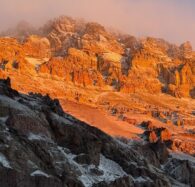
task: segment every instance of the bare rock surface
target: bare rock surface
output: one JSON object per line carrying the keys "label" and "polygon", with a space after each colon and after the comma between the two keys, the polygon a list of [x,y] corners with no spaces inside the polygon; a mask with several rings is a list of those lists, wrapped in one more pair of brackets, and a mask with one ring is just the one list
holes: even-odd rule
{"label": "bare rock surface", "polygon": [[[138,147],[143,151],[142,144],[137,144],[137,150],[133,147],[119,139],[115,139],[95,128],[90,126],[63,112],[58,100],[53,100],[48,96],[42,96],[39,94],[33,94],[27,95],[21,94],[11,89],[9,80],[0,80],[0,112],[0,162],[1,178],[0,182],[1,186],[49,186],[76,186],[80,187],[97,186],[127,187],[140,186],[171,186],[174,179],[177,180],[177,173],[168,176],[159,165],[156,165],[143,154]],[[163,148],[156,149],[149,146],[147,150],[152,154],[153,153],[154,158],[162,163],[166,163],[167,158],[161,161],[159,157],[154,155]],[[180,180],[181,183],[192,184],[193,180],[193,174],[191,171],[188,177]],[[167,169],[170,164],[171,160],[166,165]],[[183,164],[179,162],[179,167],[183,167]],[[163,155],[159,152],[159,156]]]}

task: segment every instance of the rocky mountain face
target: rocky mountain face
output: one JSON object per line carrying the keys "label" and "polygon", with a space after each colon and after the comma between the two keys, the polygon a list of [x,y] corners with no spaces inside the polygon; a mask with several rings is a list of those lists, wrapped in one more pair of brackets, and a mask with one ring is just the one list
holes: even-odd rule
{"label": "rocky mountain face", "polygon": [[[88,23],[82,20],[77,20],[63,16],[50,21],[39,29],[33,29],[29,24],[22,22],[19,26],[4,33],[0,40],[0,78],[5,78],[10,77],[13,88],[23,93],[35,92],[34,93],[48,94],[53,98],[58,98],[61,102],[65,99],[79,103],[92,106],[104,111],[110,115],[114,116],[128,125],[132,125],[131,121],[134,121],[133,125],[140,129],[139,124],[145,120],[156,120],[154,124],[175,132],[175,148],[193,155],[195,121],[194,114],[195,108],[194,104],[195,90],[195,53],[192,49],[191,44],[187,42],[178,47],[163,40],[149,37],[142,39],[138,39],[132,36],[123,34],[116,34],[106,30],[104,27],[97,23]],[[134,120],[138,114],[141,120]],[[96,126],[102,128],[101,122]],[[178,134],[183,139],[178,139]],[[62,106],[66,109],[66,105]]]}
{"label": "rocky mountain face", "polygon": [[[32,93],[28,95],[22,94],[16,91],[11,88],[10,79],[5,80],[0,80],[0,176],[0,186],[7,187],[19,186],[22,187],[49,187],[51,186],[60,187],[138,187],[142,186],[153,187],[176,186],[180,187],[194,186],[195,182],[195,162],[193,157],[184,154],[180,155],[168,152],[167,147],[170,140],[170,135],[165,129],[155,130],[160,132],[160,140],[150,138],[150,141],[132,141],[127,139],[121,138],[116,139],[64,112],[57,99],[51,99],[48,95],[44,96]],[[152,130],[152,124],[150,123],[142,123],[143,127]],[[142,137],[146,137],[146,132]]]}
{"label": "rocky mountain face", "polygon": [[[78,186],[107,186],[114,187],[133,186],[137,187],[144,186],[194,186],[195,124],[195,54],[190,43],[185,41],[180,47],[160,39],[150,37],[139,39],[129,35],[113,33],[97,23],[91,23],[62,16],[50,21],[39,29],[32,28],[29,24],[21,23],[18,27],[3,33],[0,39],[0,78],[5,79],[9,77],[11,81],[11,86],[9,81],[0,81],[0,167],[3,180],[1,186]],[[73,115],[87,123],[82,122],[68,114]],[[13,176],[13,181],[7,179]],[[104,134],[101,130],[108,134]]]}
{"label": "rocky mountain face", "polygon": [[[170,94],[176,97],[190,97],[194,98],[194,88],[195,84],[194,71],[195,55],[189,42],[184,43],[180,46],[173,45],[163,40],[153,38],[137,39],[131,36],[125,35],[116,35],[109,32],[102,26],[96,23],[87,23],[81,20],[75,20],[69,17],[61,17],[50,21],[37,31],[34,31],[35,34],[39,33],[39,36],[32,36],[33,30],[27,32],[30,26],[25,26],[26,32],[29,36],[24,35],[23,44],[15,41],[17,46],[22,49],[23,54],[23,58],[29,57],[43,59],[47,58],[46,62],[40,64],[37,72],[39,75],[46,74],[51,77],[65,80],[81,87],[93,87],[93,89],[113,90],[128,93],[138,93],[144,90],[145,92],[157,94],[163,92]],[[7,43],[5,47],[7,46],[6,51],[13,50],[11,39],[2,39]],[[9,58],[3,57],[8,61],[10,57],[14,59],[18,57],[17,52],[9,55]],[[14,36],[18,38],[17,35],[8,32],[9,36]],[[5,63],[1,60],[1,64]]]}

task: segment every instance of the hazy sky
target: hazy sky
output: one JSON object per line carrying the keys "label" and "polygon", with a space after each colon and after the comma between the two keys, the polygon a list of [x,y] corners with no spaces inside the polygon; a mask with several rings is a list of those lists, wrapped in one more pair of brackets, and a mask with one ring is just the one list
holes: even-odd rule
{"label": "hazy sky", "polygon": [[80,17],[92,21],[97,21],[105,25],[112,26],[133,35],[141,37],[148,36],[160,37],[172,42],[179,44],[187,40],[191,41],[195,49],[195,0],[0,0],[0,29],[4,29],[13,25],[21,20],[25,20],[31,22],[36,25],[40,24],[49,19],[63,14],[75,17]]}

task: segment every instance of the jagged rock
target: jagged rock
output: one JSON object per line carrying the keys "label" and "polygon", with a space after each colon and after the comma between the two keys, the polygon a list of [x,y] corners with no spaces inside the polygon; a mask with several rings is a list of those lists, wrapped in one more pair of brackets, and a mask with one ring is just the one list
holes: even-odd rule
{"label": "jagged rock", "polygon": [[[0,151],[0,155],[1,175],[3,175],[0,182],[3,186],[50,186],[75,186],[79,187],[90,186],[135,186],[139,186],[139,180],[135,180],[141,175],[144,179],[144,185],[159,186],[170,186],[170,182],[167,176],[157,170],[152,169],[138,152],[123,143],[118,141],[99,130],[84,123],[67,114],[61,112],[61,108],[56,100],[52,100],[47,96],[42,97],[38,94],[25,95],[17,93],[17,96],[11,97],[2,91],[0,100],[5,106],[9,106],[10,112],[6,113],[6,119],[1,118],[0,141],[1,146]],[[9,81],[1,81],[0,87],[9,87]],[[10,93],[15,91],[10,88]],[[14,180],[9,180],[11,175]],[[91,175],[92,170],[96,171]]]}
{"label": "jagged rock", "polygon": [[195,172],[194,163],[193,163],[189,160],[188,160],[184,158],[184,160],[181,155],[181,158],[170,158],[170,159],[165,165],[165,169],[170,175],[171,176],[181,182],[185,184],[189,184],[189,186],[194,186],[195,182]]}
{"label": "jagged rock", "polygon": [[172,95],[178,97],[189,97],[190,95],[190,91],[192,88],[194,83],[193,82],[193,77],[192,68],[190,65],[190,63],[180,64],[181,67],[174,70],[165,70],[167,71],[167,75],[168,79],[166,78],[168,81],[168,86],[167,91]]}
{"label": "jagged rock", "polygon": [[140,125],[140,126],[149,130],[152,130],[156,128],[153,124],[152,121],[143,121]]}
{"label": "jagged rock", "polygon": [[[18,92],[16,90],[12,90],[11,87],[11,82],[9,81],[11,81],[9,77],[5,80],[0,79],[0,85],[1,83],[0,92],[1,95],[5,95],[13,98],[14,97],[18,96]],[[5,85],[7,86],[4,86]]]}
{"label": "jagged rock", "polygon": [[149,142],[152,143],[156,143],[158,139],[158,138],[155,132],[153,131],[152,130],[149,134]]}
{"label": "jagged rock", "polygon": [[165,129],[161,131],[160,138],[161,142],[164,142],[172,140],[171,139],[171,134],[168,129]]}
{"label": "jagged rock", "polygon": [[182,44],[181,44],[180,48],[184,56],[184,58],[191,58],[192,56],[192,47],[190,42],[188,41],[186,42]]}
{"label": "jagged rock", "polygon": [[26,54],[28,56],[36,58],[41,58],[39,59],[45,58],[49,58],[51,57],[51,53],[50,42],[47,38],[42,38],[38,36],[33,35],[28,38],[27,39],[24,44],[23,47]]}
{"label": "jagged rock", "polygon": [[[28,186],[29,187],[64,187],[65,185],[58,179],[54,177],[49,177],[49,178],[41,176],[36,176],[32,177],[27,175],[26,176],[12,169],[4,168],[0,167],[0,175],[1,179],[0,181],[0,185],[4,187],[9,187],[18,186],[18,185],[22,187]],[[82,187],[81,185],[77,187]]]}
{"label": "jagged rock", "polygon": [[[189,43],[186,43],[179,47],[163,40],[149,37],[144,39],[139,40],[133,37],[124,35],[117,36],[107,31],[104,27],[97,23],[87,23],[83,21],[64,16],[60,17],[50,21],[41,28],[39,32],[32,32],[38,35],[27,36],[22,44],[13,39],[1,39],[0,43],[0,47],[2,54],[0,54],[0,66],[2,74],[1,78],[4,78],[10,74],[15,77],[12,72],[21,73],[21,76],[33,75],[33,77],[56,79],[78,86],[104,90],[112,90],[128,93],[139,93],[143,91],[157,94],[163,91],[176,97],[194,97],[193,90],[195,82],[194,75],[193,55],[191,56],[188,54],[193,53]],[[29,85],[22,89],[30,91],[34,87]],[[41,86],[40,90],[44,92],[45,88]],[[47,59],[51,57],[51,61]]]}
{"label": "jagged rock", "polygon": [[171,149],[175,151],[179,151],[190,154],[191,155],[195,155],[195,144],[194,146],[193,142],[189,141],[185,141],[179,140],[176,138],[177,139],[173,139],[173,141],[171,145]]}
{"label": "jagged rock", "polygon": [[172,139],[171,133],[170,133],[168,129],[164,128],[160,128],[153,126],[150,125],[148,131],[147,129],[144,133],[144,135],[146,135],[147,140],[151,143],[156,143],[158,140],[162,142],[167,142],[169,143]]}

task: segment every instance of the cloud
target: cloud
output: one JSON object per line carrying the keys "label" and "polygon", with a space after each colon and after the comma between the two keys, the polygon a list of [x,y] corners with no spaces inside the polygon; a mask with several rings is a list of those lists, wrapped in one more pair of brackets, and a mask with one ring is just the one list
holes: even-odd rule
{"label": "cloud", "polygon": [[187,1],[179,0],[0,0],[0,10],[1,14],[0,19],[0,29],[4,29],[22,20],[26,20],[36,25],[42,24],[47,20],[60,15],[67,15],[84,18],[91,21],[97,21],[105,25],[114,27],[133,35],[140,37],[145,36],[151,36],[163,38],[172,42],[179,44],[187,40],[191,41],[191,42],[195,48],[195,26],[194,22],[195,14],[195,0],[185,0]]}

